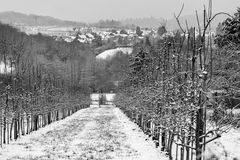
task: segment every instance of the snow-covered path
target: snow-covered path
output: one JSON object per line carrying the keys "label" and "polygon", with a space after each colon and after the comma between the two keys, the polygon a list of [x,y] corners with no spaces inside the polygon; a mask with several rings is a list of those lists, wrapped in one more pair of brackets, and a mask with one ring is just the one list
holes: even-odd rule
{"label": "snow-covered path", "polygon": [[166,160],[168,159],[155,148],[153,142],[147,139],[143,132],[121,112],[118,108],[111,106],[105,106],[100,108],[94,108],[94,107],[81,110],[63,120],[51,124],[29,135],[23,137],[9,145],[4,146],[0,151],[0,159],[3,160],[78,160],[88,160],[92,159],[97,160],[104,160],[108,159],[121,160],[153,160],[157,159]]}

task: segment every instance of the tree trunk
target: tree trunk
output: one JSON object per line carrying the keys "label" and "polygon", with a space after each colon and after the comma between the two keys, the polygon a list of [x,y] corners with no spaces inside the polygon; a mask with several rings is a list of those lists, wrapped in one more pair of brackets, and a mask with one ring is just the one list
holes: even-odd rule
{"label": "tree trunk", "polygon": [[2,149],[2,108],[0,108],[0,146]]}
{"label": "tree trunk", "polygon": [[51,122],[51,112],[49,112],[48,115],[48,124],[52,123]]}
{"label": "tree trunk", "polygon": [[34,115],[34,118],[33,123],[34,121],[33,130],[36,131],[37,131],[38,127],[38,115]]}
{"label": "tree trunk", "polygon": [[3,124],[3,144],[6,144],[6,117],[4,115]]}
{"label": "tree trunk", "polygon": [[17,140],[18,136],[18,119],[16,118],[13,119],[14,123],[14,140]]}
{"label": "tree trunk", "polygon": [[12,140],[12,134],[14,122],[14,118],[12,118],[12,120],[10,128],[10,140]]}
{"label": "tree trunk", "polygon": [[166,130],[162,129],[161,142],[161,147],[162,145],[161,151],[165,151],[166,144],[165,143],[165,131]]}

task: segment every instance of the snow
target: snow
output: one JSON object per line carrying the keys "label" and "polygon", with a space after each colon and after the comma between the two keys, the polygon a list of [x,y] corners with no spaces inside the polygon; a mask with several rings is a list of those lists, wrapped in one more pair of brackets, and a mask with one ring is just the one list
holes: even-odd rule
{"label": "snow", "polygon": [[83,39],[78,39],[79,42],[84,43],[87,41]]}
{"label": "snow", "polygon": [[[9,72],[14,71],[15,68],[10,66],[11,65],[5,64],[5,63],[1,61],[0,64],[0,73],[2,74],[11,73]],[[9,61],[9,63],[10,63],[10,62]]]}
{"label": "snow", "polygon": [[[115,93],[106,93],[104,94],[103,94],[106,98],[107,101],[113,101],[116,95]],[[100,97],[100,94],[98,93],[94,93],[90,95],[91,100],[94,101],[98,101]]]}
{"label": "snow", "polygon": [[218,139],[207,144],[206,149],[206,156],[209,157],[213,154],[215,154],[219,159],[220,160],[231,160],[235,158],[236,158],[240,159],[240,130],[239,128],[237,129],[232,128],[229,132],[225,133],[223,133],[221,138]]}
{"label": "snow", "polygon": [[0,159],[19,160],[28,160],[32,159],[45,160],[51,160],[80,159],[84,160],[91,159],[105,160],[103,159],[126,160],[167,160],[168,158],[156,148],[153,142],[147,138],[147,136],[139,129],[137,125],[132,122],[123,114],[121,110],[111,105],[106,106],[102,106],[99,108],[91,108],[83,109],[68,117],[63,120],[53,123],[29,135],[24,136],[8,145],[4,145],[2,149],[0,149]]}
{"label": "snow", "polygon": [[122,37],[128,37],[128,35],[126,34],[118,34]]}
{"label": "snow", "polygon": [[[167,160],[168,158],[164,153],[160,151],[160,147],[156,149],[154,143],[148,136],[144,134],[140,128],[127,117],[123,113],[121,110],[113,105],[98,105],[99,93],[89,95],[93,102],[90,108],[80,110],[71,116],[59,121],[55,122],[28,135],[24,136],[8,145],[4,145],[2,149],[0,149],[0,160],[28,160],[33,159],[48,160],[84,159],[97,159],[101,160],[105,159],[122,160],[155,160],[159,159],[163,160]],[[215,155],[221,160],[231,160],[235,158],[240,159],[240,129],[232,128],[229,132],[223,133],[222,137],[207,144],[205,155],[207,159],[214,159],[210,156]],[[115,94],[113,93],[106,94],[106,99],[110,101],[114,100]],[[174,144],[173,151],[173,155],[176,153]]]}
{"label": "snow", "polygon": [[88,33],[85,35],[91,39],[94,39],[94,37],[91,33]]}
{"label": "snow", "polygon": [[73,31],[73,28],[71,27],[56,27],[52,28],[46,28],[47,30],[52,31],[63,31],[68,32],[69,31]]}
{"label": "snow", "polygon": [[[90,107],[99,107],[99,102],[101,95],[98,93],[94,93],[90,95],[91,101],[92,99],[92,105],[91,103]],[[115,93],[106,93],[102,94],[106,99],[107,102],[105,103],[113,105],[113,102],[116,95]]]}
{"label": "snow", "polygon": [[147,159],[153,160],[155,159],[168,160],[168,157],[163,154],[159,149],[160,148],[155,148],[155,144],[150,140],[148,136],[144,134],[140,128],[134,123],[130,122],[130,120],[118,109],[114,110],[121,120],[122,125],[124,126],[124,130],[128,137],[128,142],[135,150],[139,151],[140,155],[137,159],[140,160],[149,160]]}
{"label": "snow", "polygon": [[106,100],[109,101],[113,101],[116,95],[115,93],[109,93],[104,95],[106,95]]}
{"label": "snow", "polygon": [[[219,158],[215,160],[239,160],[240,158],[240,128],[232,128],[228,131],[227,129],[227,132],[222,134],[220,138],[214,140],[206,145],[204,156],[206,160],[211,160],[216,158]],[[176,154],[176,146],[174,142],[173,144],[172,150],[173,156],[174,158]],[[217,127],[214,127],[210,124],[208,124],[208,129],[212,128],[212,129]],[[180,155],[180,149],[178,149],[178,155]],[[194,159],[195,157],[195,152],[193,155]],[[180,141],[177,142],[181,143]],[[233,159],[236,158],[238,159]]]}
{"label": "snow", "polygon": [[74,40],[70,38],[65,38],[65,41],[70,43],[71,42]]}
{"label": "snow", "polygon": [[89,106],[92,107],[99,107],[99,103],[100,95],[98,93],[94,93],[90,95],[90,97],[92,101],[91,105]]}
{"label": "snow", "polygon": [[115,49],[110,49],[103,52],[96,56],[97,59],[105,59],[109,57],[111,57],[118,53],[119,52],[123,52],[125,54],[131,54],[133,50],[133,48],[131,47],[126,47],[122,48],[119,47]]}
{"label": "snow", "polygon": [[78,35],[80,39],[86,39],[87,38],[86,35]]}

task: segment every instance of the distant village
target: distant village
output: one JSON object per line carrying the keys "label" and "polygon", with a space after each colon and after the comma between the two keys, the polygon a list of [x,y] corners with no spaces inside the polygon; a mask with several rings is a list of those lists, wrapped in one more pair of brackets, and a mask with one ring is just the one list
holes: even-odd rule
{"label": "distant village", "polygon": [[[160,36],[158,33],[157,29],[147,28],[141,28],[141,34],[136,33],[136,29],[116,29],[110,28],[88,27],[68,27],[46,26],[29,26],[18,24],[14,24],[14,26],[29,35],[32,34],[37,34],[41,33],[43,35],[47,35],[53,37],[55,40],[60,41],[64,41],[69,43],[74,41],[75,40],[76,40],[82,43],[89,44],[96,40],[101,40],[101,42],[105,44],[113,42],[116,44],[127,45],[133,45],[142,40],[146,40],[147,36],[150,42],[150,43],[154,43],[154,40],[169,36],[174,36],[174,35],[176,31],[168,31]],[[209,35],[214,36],[215,36],[215,32],[211,31],[206,34],[206,39]],[[200,33],[196,32],[195,34],[197,35]]]}
{"label": "distant village", "polygon": [[59,41],[62,40],[67,42],[71,42],[75,40],[77,38],[78,41],[82,43],[92,43],[93,40],[99,38],[104,42],[109,42],[114,41],[112,42],[117,42],[121,41],[122,43],[126,42],[125,43],[129,44],[129,42],[133,42],[132,43],[141,39],[146,35],[152,34],[154,36],[156,35],[156,31],[152,29],[146,30],[142,30],[142,34],[141,36],[137,35],[135,30],[127,29],[117,29],[107,28],[87,27],[82,27],[78,28],[74,27],[65,27],[45,26],[37,26],[31,27],[33,26],[26,26],[16,25],[14,26],[18,28],[22,31],[28,34],[28,35],[32,34],[36,34],[40,33],[44,35],[48,35]]}

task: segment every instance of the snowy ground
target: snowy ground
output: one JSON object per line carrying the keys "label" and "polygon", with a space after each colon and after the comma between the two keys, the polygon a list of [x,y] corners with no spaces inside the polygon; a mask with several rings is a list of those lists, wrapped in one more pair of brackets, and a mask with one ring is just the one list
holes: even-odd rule
{"label": "snowy ground", "polygon": [[106,104],[110,104],[113,105],[113,102],[116,95],[115,93],[107,93],[101,94],[97,93],[94,93],[90,95],[90,97],[92,101],[91,105],[89,106],[92,107],[99,107],[99,102],[101,95],[103,95],[106,99],[107,103],[106,101]]}
{"label": "snowy ground", "polygon": [[206,148],[206,154],[209,158],[212,154],[212,153],[216,155],[220,160],[232,160],[235,158],[239,160],[240,160],[240,129],[231,129],[229,132],[225,133],[223,133],[222,137],[208,144]]}
{"label": "snowy ground", "polygon": [[131,54],[133,50],[134,49],[130,47],[126,47],[124,48],[120,48],[110,49],[103,52],[96,56],[97,59],[105,59],[109,57],[111,57],[115,55],[119,52],[121,52],[125,54]]}
{"label": "snowy ground", "polygon": [[168,158],[155,147],[153,142],[147,139],[147,138],[140,129],[123,114],[119,109],[112,106],[103,106],[99,108],[89,108],[81,110],[63,120],[51,124],[29,135],[23,137],[15,142],[13,142],[9,145],[4,146],[0,151],[0,160],[88,160],[92,159],[97,160],[104,160],[108,159],[121,160],[167,160]]}
{"label": "snowy ground", "polygon": [[[240,128],[232,128],[227,132],[222,134],[221,137],[213,141],[206,145],[206,156],[209,157],[213,155],[213,154],[217,156],[220,160],[231,160],[235,158],[236,158],[239,160],[240,160]],[[227,110],[228,113],[232,112],[235,116],[236,115],[240,113],[240,109],[236,109],[232,110]],[[208,110],[207,114],[209,118],[213,113],[213,110]],[[211,127],[209,123],[209,128],[213,128],[215,127]]]}
{"label": "snowy ground", "polygon": [[[105,96],[106,100],[106,101],[110,102],[108,101],[114,101],[114,99],[116,95],[115,93],[105,93],[101,95]],[[94,93],[90,95],[90,97],[92,101],[92,102],[97,101],[101,100],[100,99],[101,94],[97,93]]]}

